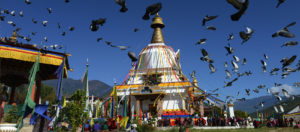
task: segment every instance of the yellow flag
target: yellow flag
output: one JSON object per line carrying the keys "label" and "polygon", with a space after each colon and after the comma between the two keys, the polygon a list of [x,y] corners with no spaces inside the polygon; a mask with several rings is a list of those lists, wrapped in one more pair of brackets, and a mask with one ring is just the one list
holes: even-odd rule
{"label": "yellow flag", "polygon": [[63,102],[63,106],[61,107],[65,107],[66,105],[66,99],[64,98]]}

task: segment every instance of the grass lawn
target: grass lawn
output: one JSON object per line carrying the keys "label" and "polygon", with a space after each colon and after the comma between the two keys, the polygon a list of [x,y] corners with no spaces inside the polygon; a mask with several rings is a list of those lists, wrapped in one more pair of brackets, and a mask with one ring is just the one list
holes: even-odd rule
{"label": "grass lawn", "polygon": [[[210,130],[194,129],[189,129],[189,132],[300,132],[300,129],[288,128],[259,128],[257,129],[222,129],[224,130],[220,129]],[[180,130],[176,129],[170,129],[172,130],[160,131],[155,131],[158,132],[177,132]]]}

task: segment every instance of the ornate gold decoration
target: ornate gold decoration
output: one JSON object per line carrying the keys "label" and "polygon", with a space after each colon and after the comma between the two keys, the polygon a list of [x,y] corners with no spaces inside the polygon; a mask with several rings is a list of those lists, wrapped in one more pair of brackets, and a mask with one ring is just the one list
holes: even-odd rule
{"label": "ornate gold decoration", "polygon": [[166,26],[164,24],[161,17],[159,17],[158,12],[155,17],[152,20],[151,28],[155,29],[154,30],[152,38],[151,43],[163,43],[165,42],[163,37],[162,30],[160,30]]}
{"label": "ornate gold decoration", "polygon": [[17,36],[16,38],[17,34],[15,30],[10,38],[9,36],[9,40],[14,43],[15,41],[16,43],[17,38]]}

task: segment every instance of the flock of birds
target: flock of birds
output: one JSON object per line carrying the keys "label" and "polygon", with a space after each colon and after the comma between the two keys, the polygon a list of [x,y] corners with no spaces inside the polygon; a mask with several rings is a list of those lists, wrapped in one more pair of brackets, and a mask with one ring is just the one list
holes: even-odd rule
{"label": "flock of birds", "polygon": [[[235,49],[229,44],[223,48],[227,51],[226,56],[232,55],[233,60],[224,63],[226,79],[231,79],[234,73],[238,76],[227,82],[226,81],[224,87],[229,87],[241,77],[245,75],[250,77],[252,74],[251,70],[244,72],[239,72],[240,62],[242,66],[247,64],[247,58],[240,59],[237,55],[233,55],[235,53]],[[300,70],[300,59],[295,68],[290,67],[298,56],[294,55],[290,57],[284,57],[280,62],[283,66],[274,68],[270,71],[270,76],[277,75],[280,70],[282,71],[281,77],[284,78],[292,73]],[[231,21],[238,21],[245,13],[248,8],[249,4],[249,0],[226,0],[229,4],[233,6],[237,11],[231,15]],[[142,17],[143,20],[149,20],[150,16],[154,15],[160,11],[162,7],[162,3],[155,3],[146,7],[145,13]],[[295,38],[295,35],[287,29],[293,26],[297,23],[293,22],[275,32],[270,36],[275,37]],[[200,60],[208,64],[211,74],[215,73],[217,71],[213,64],[214,62],[213,58],[211,58],[208,52],[203,48],[201,50],[202,56]],[[106,18],[99,18],[91,21],[89,28],[92,32],[95,32],[106,23]],[[240,31],[239,35],[242,40],[242,44],[246,43],[251,38],[254,31],[251,27],[246,27],[246,31]],[[5,21],[6,15],[10,15],[14,17],[18,14],[17,13],[15,10],[1,9],[0,14],[0,21]],[[116,4],[120,5],[120,12],[124,13],[128,11],[126,4],[126,0],[114,0]],[[106,45],[110,47],[117,48],[121,50],[127,50],[131,46],[116,45],[109,41],[105,41]],[[209,22],[218,18],[218,15],[212,16],[206,15],[202,21],[202,26],[206,26]],[[262,67],[261,67],[263,72],[267,72],[267,63],[266,61],[270,58],[264,53],[264,59],[260,60]],[[30,36],[23,36],[17,33],[22,29],[18,27],[14,30],[17,34],[17,37],[25,40],[30,43],[31,39]],[[45,46],[41,47],[45,50],[56,49],[62,49],[64,46],[56,44],[55,45]],[[136,54],[134,52],[128,51],[128,56],[131,60],[133,66],[137,60]],[[282,47],[296,46],[299,43],[296,41],[288,41],[281,46]],[[267,92],[273,95],[280,101],[282,100],[278,92],[273,92],[267,88]],[[238,101],[245,101],[245,98],[238,98],[231,96],[226,96],[226,101],[234,99]],[[282,93],[285,97],[290,98],[295,98],[286,90],[282,88]],[[262,84],[252,91],[259,94],[259,90],[266,88],[266,85]],[[207,39],[202,37],[195,45],[204,45]],[[230,33],[227,39],[228,43],[235,38],[234,34]],[[13,21],[10,20],[6,22],[13,27],[17,27],[17,24]],[[39,21],[43,27],[47,27],[48,20]],[[277,8],[287,0],[278,0],[276,7]],[[210,25],[205,27],[208,30],[217,30],[214,26]],[[210,95],[215,94],[219,89],[219,88],[210,91]],[[18,15],[21,17],[24,17],[24,11],[19,11]],[[71,32],[75,30],[75,26],[72,26],[67,29]],[[295,82],[293,87],[300,87],[300,82]],[[245,89],[246,95],[250,95],[251,91],[250,89]],[[231,63],[233,68],[232,70],[228,70],[228,63]],[[45,8],[50,15],[52,12],[52,8]],[[25,4],[30,5],[32,1],[28,0],[25,0]],[[103,41],[102,37],[96,38],[97,42]],[[32,22],[38,25],[38,21],[32,18]],[[61,29],[62,27],[60,23],[57,23],[57,28]],[[61,35],[64,36],[66,35],[67,31],[62,31]],[[256,107],[260,105],[263,107],[264,102],[260,102]],[[35,36],[38,32],[32,32],[31,36]],[[275,88],[283,85],[275,83]],[[48,41],[47,36],[42,39],[46,42]],[[136,27],[133,31],[136,32],[140,30]],[[65,3],[69,3],[69,0],[65,0]],[[282,106],[280,104],[280,109],[283,110]],[[273,108],[278,111],[276,107]],[[237,97],[240,93],[239,90]]]}

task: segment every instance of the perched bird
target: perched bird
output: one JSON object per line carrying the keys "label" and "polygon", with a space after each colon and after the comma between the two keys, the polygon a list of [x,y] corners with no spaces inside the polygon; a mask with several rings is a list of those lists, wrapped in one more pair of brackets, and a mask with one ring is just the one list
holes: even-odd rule
{"label": "perched bird", "polygon": [[231,62],[234,68],[233,70],[236,72],[238,72],[239,67],[237,63],[232,60]]}
{"label": "perched bird", "polygon": [[38,22],[34,19],[32,19],[32,22],[35,24]]}
{"label": "perched bird", "polygon": [[285,3],[285,0],[278,0],[278,2],[276,6],[277,9],[284,1]]}
{"label": "perched bird", "polygon": [[156,14],[161,10],[162,6],[163,5],[159,2],[160,3],[156,3],[151,5],[146,8],[146,11],[143,17],[142,16],[143,20],[149,20],[150,19],[150,15],[152,15]]}
{"label": "perched bird", "polygon": [[230,79],[231,77],[231,76],[230,72],[226,69],[225,71],[226,75],[226,79]]}
{"label": "perched bird", "polygon": [[134,52],[128,52],[128,55],[132,62],[131,66],[132,64],[132,67],[137,60],[136,56]]}
{"label": "perched bird", "polygon": [[134,31],[135,32],[139,31],[139,29],[137,28],[135,28]]}
{"label": "perched bird", "polygon": [[42,24],[45,28],[47,25],[48,21],[42,21]]}
{"label": "perched bird", "polygon": [[235,53],[235,49],[233,49],[230,45],[229,43],[228,46],[223,47],[225,48],[227,52],[226,55],[229,55],[233,53],[234,51]]}
{"label": "perched bird", "polygon": [[69,27],[69,31],[74,31],[75,29],[75,27]]}
{"label": "perched bird", "polygon": [[212,71],[209,73],[213,74],[212,73],[216,72],[216,70],[214,66],[210,63],[209,64],[209,69]]}
{"label": "perched bird", "polygon": [[231,33],[230,35],[229,33],[229,38],[226,40],[229,41],[234,39],[234,35]]}
{"label": "perched bird", "polygon": [[23,17],[23,11],[20,11],[19,14],[20,17]]}
{"label": "perched bird", "polygon": [[97,42],[98,42],[104,38],[100,37],[98,39],[97,37]]}
{"label": "perched bird", "polygon": [[25,2],[27,5],[31,4],[30,0],[25,0]]}
{"label": "perched bird", "polygon": [[213,31],[217,29],[213,26],[207,26],[206,29],[209,30],[213,30]]}
{"label": "perched bird", "polygon": [[225,69],[226,68],[228,67],[228,63],[226,61],[224,64]]}
{"label": "perched bird", "polygon": [[14,27],[17,25],[12,21],[8,21],[6,22]]}
{"label": "perched bird", "polygon": [[49,14],[53,13],[52,12],[52,8],[46,8]]}
{"label": "perched bird", "polygon": [[247,95],[249,96],[250,94],[250,89],[245,89]]}
{"label": "perched bird", "polygon": [[231,16],[231,20],[236,21],[238,21],[241,17],[246,11],[248,7],[249,3],[249,0],[227,0],[228,3],[232,5],[237,9],[239,10],[238,12],[232,15]]}
{"label": "perched bird", "polygon": [[299,43],[296,41],[289,41],[285,43],[280,47],[282,47],[295,46]]}
{"label": "perched bird", "polygon": [[202,26],[205,26],[206,22],[210,21],[218,17],[217,15],[215,16],[210,16],[206,15],[202,20]]}
{"label": "perched bird", "polygon": [[236,63],[237,62],[238,63],[239,61],[240,63],[240,61],[239,57],[238,57],[234,55],[233,56],[233,57]]}
{"label": "perched bird", "polygon": [[200,39],[196,44],[196,45],[199,44],[197,45],[201,44],[199,45],[204,44],[206,43],[206,39],[204,38],[202,39]]}
{"label": "perched bird", "polygon": [[242,65],[245,65],[247,61],[246,58],[243,58]]}
{"label": "perched bird", "polygon": [[264,53],[264,57],[267,61],[269,57],[265,54]]}
{"label": "perched bird", "polygon": [[292,26],[296,24],[296,22],[293,22],[291,23],[282,29],[272,34],[272,37],[278,37],[279,36],[289,38],[294,38],[295,36],[295,35],[291,33],[288,29],[288,27]]}
{"label": "perched bird", "polygon": [[253,92],[258,93],[259,93],[259,90],[258,89],[254,89]]}
{"label": "perched bird", "polygon": [[257,88],[262,89],[266,87],[267,86],[263,84],[258,86],[257,87]]}
{"label": "perched bird", "polygon": [[242,44],[248,41],[251,37],[254,31],[255,30],[250,29],[252,28],[246,27],[247,32],[246,30],[246,32],[242,31],[239,33],[242,40],[243,40],[242,43]]}
{"label": "perched bird", "polygon": [[124,0],[115,0],[116,3],[121,6],[120,12],[125,12],[129,9],[126,7],[126,1]]}
{"label": "perched bird", "polygon": [[283,68],[292,64],[296,58],[298,56],[295,55],[285,61],[282,62],[282,66],[283,64],[282,68]]}
{"label": "perched bird", "polygon": [[278,110],[276,106],[273,106],[274,109],[277,114],[278,112]]}
{"label": "perched bird", "polygon": [[205,61],[209,63],[213,63],[214,62],[209,56],[209,55],[205,49],[201,49],[201,54],[202,52],[203,57],[200,58],[200,60]]}
{"label": "perched bird", "polygon": [[237,81],[238,79],[239,78],[234,78],[233,80],[229,82],[224,82],[226,83],[224,87],[224,88],[227,87],[232,86],[233,82]]}

